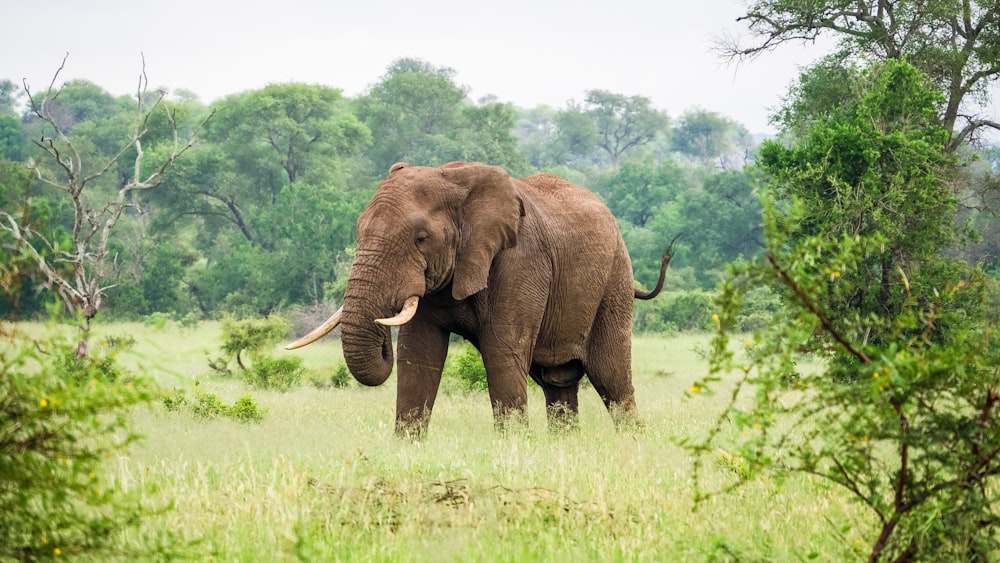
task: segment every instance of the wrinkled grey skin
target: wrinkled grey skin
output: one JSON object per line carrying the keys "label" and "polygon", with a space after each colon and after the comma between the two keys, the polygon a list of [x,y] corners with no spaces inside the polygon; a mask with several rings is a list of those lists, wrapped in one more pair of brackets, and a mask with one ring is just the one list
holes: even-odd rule
{"label": "wrinkled grey skin", "polygon": [[364,385],[375,386],[386,382],[395,361],[389,328],[374,321],[396,315],[410,296],[420,297],[415,315],[398,329],[396,432],[402,435],[418,436],[426,431],[437,394],[451,333],[459,334],[480,349],[486,369],[489,393],[497,428],[523,424],[529,375],[544,389],[551,427],[576,427],[579,382],[585,373],[618,424],[635,421],[636,408],[631,370],[631,322],[634,297],[652,298],[662,285],[663,270],[656,290],[644,294],[634,289],[630,259],[613,215],[594,194],[552,175],[540,174],[521,179],[510,178],[501,168],[477,163],[452,163],[436,168],[397,163],[391,169],[357,222],[358,244],[339,319],[345,360],[353,376]]}

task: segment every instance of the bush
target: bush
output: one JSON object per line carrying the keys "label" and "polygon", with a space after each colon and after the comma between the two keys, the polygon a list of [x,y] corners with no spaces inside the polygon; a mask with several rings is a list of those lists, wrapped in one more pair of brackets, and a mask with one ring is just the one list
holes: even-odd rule
{"label": "bush", "polygon": [[453,360],[449,361],[444,371],[444,375],[461,381],[463,389],[470,391],[483,391],[488,389],[486,374],[481,355],[477,349],[470,342],[466,341],[462,353]]}
{"label": "bush", "polygon": [[265,415],[265,410],[259,406],[250,394],[243,395],[232,405],[226,405],[216,394],[197,390],[194,401],[189,401],[184,390],[175,390],[174,392],[163,397],[162,401],[165,408],[168,412],[180,412],[188,410],[197,418],[205,420],[217,419],[221,417],[244,423],[257,423],[262,421]]}
{"label": "bush", "polygon": [[672,334],[678,331],[701,331],[710,329],[712,325],[713,303],[714,293],[694,289],[693,291],[671,292],[649,301],[637,301],[633,315],[633,331],[637,333],[651,333]]}
{"label": "bush", "polygon": [[269,390],[286,391],[301,386],[305,376],[305,368],[302,358],[295,356],[272,356],[264,354],[256,354],[251,366],[242,373],[246,383],[256,388]]}
{"label": "bush", "polygon": [[88,558],[110,555],[128,558],[116,543],[122,530],[134,527],[151,510],[140,505],[139,492],[128,494],[121,492],[108,477],[104,463],[139,438],[129,428],[127,412],[132,407],[150,402],[155,392],[154,385],[141,377],[124,381],[112,357],[95,357],[73,362],[76,345],[52,338],[34,341],[0,324],[0,467],[4,485],[0,488],[0,560],[36,560],[60,556]]}
{"label": "bush", "polygon": [[154,327],[161,330],[165,328],[169,322],[173,320],[173,313],[154,312],[142,317],[142,322],[144,325]]}
{"label": "bush", "polygon": [[206,419],[214,419],[228,414],[228,407],[216,394],[200,391],[195,394],[195,398],[190,406],[193,413],[197,418]]}
{"label": "bush", "polygon": [[275,315],[265,318],[252,318],[240,320],[230,317],[223,320],[222,327],[222,351],[229,359],[235,359],[240,368],[245,370],[246,367],[242,360],[241,353],[246,352],[252,356],[261,352],[267,348],[276,344],[290,332],[290,321]]}
{"label": "bush", "polygon": [[264,411],[258,405],[251,395],[245,394],[238,399],[228,410],[228,416],[234,420],[246,423],[254,423],[261,422],[264,417]]}

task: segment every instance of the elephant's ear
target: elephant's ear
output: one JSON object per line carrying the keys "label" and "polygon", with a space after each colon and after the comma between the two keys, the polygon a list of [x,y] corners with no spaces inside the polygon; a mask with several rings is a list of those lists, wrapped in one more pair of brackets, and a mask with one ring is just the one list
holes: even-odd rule
{"label": "elephant's ear", "polygon": [[469,190],[460,209],[461,221],[461,236],[457,251],[452,293],[455,300],[463,300],[487,287],[490,268],[493,260],[497,253],[516,244],[518,232],[523,214],[522,202],[509,175],[500,167],[471,163],[462,165],[443,167],[441,171],[447,180]]}

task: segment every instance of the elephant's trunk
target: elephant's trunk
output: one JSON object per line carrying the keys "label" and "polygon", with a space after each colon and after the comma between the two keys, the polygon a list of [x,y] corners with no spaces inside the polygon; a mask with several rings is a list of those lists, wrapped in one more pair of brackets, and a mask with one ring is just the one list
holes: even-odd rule
{"label": "elephant's trunk", "polygon": [[372,311],[354,311],[345,295],[345,309],[341,323],[341,338],[345,361],[351,373],[359,383],[368,386],[378,386],[385,382],[392,370],[394,363],[393,346],[389,327],[379,325],[374,322],[376,314]]}
{"label": "elephant's trunk", "polygon": [[387,271],[381,266],[385,259],[376,253],[359,250],[346,286],[340,327],[344,358],[351,373],[363,385],[376,386],[385,382],[394,367],[394,353],[389,324],[398,319],[399,305],[395,291],[406,285],[401,283],[398,271]]}

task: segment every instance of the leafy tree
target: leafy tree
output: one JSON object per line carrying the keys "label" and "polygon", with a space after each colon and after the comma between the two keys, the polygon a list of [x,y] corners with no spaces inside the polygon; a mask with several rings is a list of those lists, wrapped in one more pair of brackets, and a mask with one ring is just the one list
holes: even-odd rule
{"label": "leafy tree", "polygon": [[570,103],[567,109],[558,113],[555,117],[555,122],[557,129],[557,139],[551,148],[552,156],[552,164],[566,164],[579,157],[589,158],[597,148],[599,140],[599,133],[596,123],[583,107]]}
{"label": "leafy tree", "polygon": [[691,268],[698,286],[703,289],[714,289],[723,275],[727,264],[758,256],[763,248],[762,211],[759,194],[755,188],[757,180],[751,170],[735,170],[707,175],[701,181],[701,189],[690,189],[679,192],[676,199],[664,205],[648,226],[662,239],[681,233],[676,252],[678,263]]}
{"label": "leafy tree", "polygon": [[[766,255],[734,268],[723,285],[708,377],[691,385],[691,394],[700,393],[726,372],[741,375],[731,399],[706,441],[688,446],[701,454],[720,451],[725,421],[732,421],[741,435],[734,448],[746,467],[735,486],[767,469],[817,476],[843,488],[873,515],[869,560],[987,560],[1000,549],[996,483],[1000,469],[1000,370],[996,285],[943,252],[961,236],[954,226],[956,202],[947,185],[956,162],[948,147],[949,133],[937,124],[936,109],[941,97],[911,65],[891,60],[866,70],[854,101],[811,125],[800,144],[787,148],[773,141],[762,148],[760,163],[772,176],[775,198],[765,211]],[[744,354],[737,353],[731,341],[742,304],[749,292],[766,284],[785,298],[776,319],[747,341]],[[796,367],[808,355],[830,360],[813,372]],[[704,499],[699,457],[695,495]]]}
{"label": "leafy tree", "polygon": [[593,122],[597,130],[596,146],[605,152],[610,157],[613,168],[617,170],[623,154],[633,148],[647,144],[654,139],[657,133],[666,129],[670,122],[665,113],[653,108],[650,99],[640,96],[627,96],[603,90],[591,90],[586,93],[583,111]]}
{"label": "leafy tree", "polygon": [[530,165],[538,169],[559,164],[558,158],[554,149],[558,140],[560,129],[556,123],[556,119],[559,111],[549,106],[542,105],[534,108],[515,108],[515,122],[512,135],[517,139],[519,152],[524,155]]}
{"label": "leafy tree", "polygon": [[265,153],[264,158],[280,167],[286,177],[285,183],[293,183],[299,180],[344,182],[344,171],[335,169],[342,159],[355,154],[371,141],[371,134],[350,111],[339,90],[327,87],[293,83],[267,85],[262,89],[228,97],[218,104],[217,113],[207,130],[206,141],[227,143],[235,149],[257,149]]}
{"label": "leafy tree", "polygon": [[513,105],[493,102],[482,105],[463,107],[461,111],[461,125],[453,135],[457,150],[450,156],[446,156],[446,160],[475,161],[484,162],[503,167],[510,174],[517,176],[527,175],[532,170],[526,158],[518,149],[517,140],[511,132],[515,125],[515,113]]}
{"label": "leafy tree", "polygon": [[616,171],[603,177],[594,185],[594,189],[604,200],[617,218],[643,228],[655,215],[661,206],[677,198],[679,194],[693,187],[686,171],[673,161],[666,161],[658,165],[649,162],[637,163],[625,163]]}
{"label": "leafy tree", "polygon": [[748,5],[747,13],[738,20],[746,23],[751,36],[747,42],[734,38],[721,44],[724,54],[737,58],[752,57],[789,42],[810,42],[826,32],[838,37],[838,52],[831,56],[825,66],[829,68],[845,61],[904,59],[928,75],[935,87],[946,96],[940,105],[939,122],[949,136],[947,147],[952,152],[983,128],[1000,129],[1000,122],[984,116],[974,108],[985,107],[989,99],[988,87],[1000,77],[1000,7],[994,0],[904,2],[891,0],[792,2],[781,0],[756,0]]}
{"label": "leafy tree", "polygon": [[373,165],[373,177],[382,177],[395,162],[404,161],[431,165],[442,163],[449,159],[438,156],[438,147],[449,144],[447,136],[460,122],[462,108],[467,102],[467,91],[453,82],[454,70],[446,67],[436,67],[420,59],[404,58],[391,63],[385,75],[363,96],[356,100],[357,115],[370,129],[379,142],[372,145],[366,154]]}
{"label": "leafy tree", "polygon": [[15,115],[0,112],[0,157],[14,161],[26,161],[29,154],[29,145],[24,131],[19,118]]}
{"label": "leafy tree", "polygon": [[743,126],[717,113],[703,110],[691,110],[682,115],[672,134],[672,143],[675,150],[693,158],[706,167],[711,166],[713,160],[717,160],[719,168],[726,169],[734,168],[731,162],[734,153],[740,150],[747,151],[750,145],[749,134]]}
{"label": "leafy tree", "polygon": [[[788,148],[776,141],[767,142],[761,147],[759,163],[771,177],[778,198],[799,200],[809,213],[797,221],[794,230],[802,236],[823,235],[830,238],[884,236],[883,250],[867,254],[868,267],[845,275],[854,290],[837,304],[831,303],[837,315],[898,315],[905,295],[894,291],[906,273],[910,284],[935,285],[943,263],[937,259],[943,251],[967,235],[955,226],[957,200],[949,186],[956,160],[945,151],[949,133],[937,125],[936,108],[942,97],[927,85],[923,74],[907,64],[891,61],[870,69],[855,103],[816,123],[800,145]],[[878,334],[872,334],[872,342],[878,342]]]}

